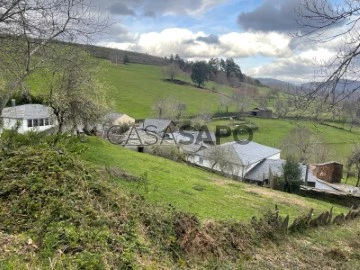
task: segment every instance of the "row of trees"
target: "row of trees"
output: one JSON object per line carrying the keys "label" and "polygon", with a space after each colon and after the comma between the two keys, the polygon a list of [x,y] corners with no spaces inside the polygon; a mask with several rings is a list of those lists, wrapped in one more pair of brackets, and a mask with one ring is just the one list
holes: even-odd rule
{"label": "row of trees", "polygon": [[191,74],[192,81],[200,88],[206,81],[211,80],[217,82],[221,84],[227,84],[233,87],[238,87],[246,80],[251,83],[256,83],[260,84],[257,80],[257,82],[251,80],[242,73],[239,65],[235,63],[234,58],[227,58],[226,60],[217,58],[212,58],[207,61],[202,61],[192,62],[186,61],[177,54],[175,56],[171,55],[170,58],[166,58],[170,64],[164,69],[163,73],[168,79],[173,80],[177,77],[180,72],[185,72]]}

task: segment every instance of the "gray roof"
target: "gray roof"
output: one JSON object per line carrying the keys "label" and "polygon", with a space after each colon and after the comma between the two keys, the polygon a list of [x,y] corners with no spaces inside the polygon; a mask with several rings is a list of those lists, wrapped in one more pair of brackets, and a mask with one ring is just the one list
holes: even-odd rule
{"label": "gray roof", "polygon": [[3,109],[1,117],[5,118],[22,119],[37,119],[48,118],[52,116],[52,108],[44,105],[38,104],[24,104],[26,105],[22,105],[11,107],[5,108]]}
{"label": "gray roof", "polygon": [[171,124],[172,121],[171,120],[159,119],[145,119],[143,123],[142,123],[140,127],[145,130],[150,131],[156,133],[161,133],[165,131],[167,127]]}
{"label": "gray roof", "polygon": [[215,144],[216,140],[216,138],[215,133],[211,132],[207,133],[205,132],[193,131],[182,131],[182,133],[178,132],[173,132],[171,138],[175,140],[177,144],[181,144],[181,142],[185,142],[185,144],[191,143],[192,144],[198,145],[202,142],[212,143]]}
{"label": "gray roof", "polygon": [[[257,163],[267,158],[269,158],[281,152],[281,150],[263,145],[254,142],[250,142],[246,144],[242,144],[235,142],[232,142],[214,146],[224,153],[226,153],[227,158],[229,163],[241,165],[245,166],[249,166]],[[197,155],[203,156],[209,158],[213,155],[213,147],[203,150],[199,151]]]}
{"label": "gray roof", "polygon": [[121,134],[113,133],[112,133],[108,136],[111,136],[111,141],[119,145],[128,146],[141,146],[164,145],[174,145],[173,141],[168,141],[158,136],[157,134],[148,132],[138,128],[132,127],[127,131]]}
{"label": "gray roof", "polygon": [[[267,179],[267,181],[270,177],[270,170],[272,175],[279,177],[283,176],[283,167],[286,162],[286,161],[281,159],[277,160],[273,160],[267,159],[265,160],[264,160],[249,171],[245,176],[245,178],[249,180],[258,182],[262,182]],[[299,163],[299,165],[301,168],[302,174],[301,178],[305,183],[306,171],[306,165]],[[317,180],[317,179],[309,170],[308,173],[308,177],[307,181],[310,182],[314,182],[314,184]]]}
{"label": "gray roof", "polygon": [[203,149],[206,149],[208,146],[205,144],[201,143],[199,144],[184,145],[180,145],[180,147],[183,151],[185,153],[190,154],[194,154],[199,151]]}

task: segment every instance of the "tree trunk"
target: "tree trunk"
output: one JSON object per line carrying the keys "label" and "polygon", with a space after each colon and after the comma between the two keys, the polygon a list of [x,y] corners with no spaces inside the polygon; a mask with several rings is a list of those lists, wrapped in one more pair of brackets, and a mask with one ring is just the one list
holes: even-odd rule
{"label": "tree trunk", "polygon": [[357,187],[359,187],[360,181],[360,171],[358,171],[357,178],[356,188]]}

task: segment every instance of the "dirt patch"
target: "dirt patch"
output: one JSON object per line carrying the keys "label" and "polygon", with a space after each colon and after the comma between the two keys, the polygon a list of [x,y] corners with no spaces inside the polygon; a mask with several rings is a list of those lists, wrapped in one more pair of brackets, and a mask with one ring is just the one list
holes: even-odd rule
{"label": "dirt patch", "polygon": [[209,180],[215,184],[218,185],[223,186],[229,183],[229,180],[226,180],[222,178],[213,177],[209,177]]}

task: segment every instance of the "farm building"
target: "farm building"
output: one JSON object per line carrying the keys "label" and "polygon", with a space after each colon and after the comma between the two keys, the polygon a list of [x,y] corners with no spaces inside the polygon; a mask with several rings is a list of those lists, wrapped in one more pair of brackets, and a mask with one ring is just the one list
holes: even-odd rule
{"label": "farm building", "polygon": [[[278,159],[274,160],[275,159],[265,159],[259,163],[248,172],[245,176],[245,180],[260,185],[266,185],[270,184],[271,177],[283,177],[283,167],[287,160]],[[299,166],[302,172],[301,178],[304,183],[308,186],[316,187],[317,178],[307,170],[307,166],[300,163],[299,162]]]}
{"label": "farm building", "polygon": [[327,163],[311,165],[310,169],[315,176],[319,179],[329,183],[341,183],[341,181],[343,173],[343,165],[337,162],[327,162]]}
{"label": "farm building", "polygon": [[24,105],[14,106],[3,109],[1,117],[3,125],[3,129],[13,129],[17,128],[19,133],[25,133],[31,131],[44,131],[50,129],[56,125],[56,121],[53,112],[52,108],[44,105],[38,104],[26,104]]}
{"label": "farm building", "polygon": [[273,118],[273,114],[272,110],[263,108],[254,108],[250,113],[251,116],[253,116],[261,118],[269,119]]}
{"label": "farm building", "polygon": [[131,125],[135,123],[135,119],[131,117],[126,114],[120,113],[110,113],[105,116],[105,121],[112,124],[113,125]]}
{"label": "farm building", "polygon": [[189,162],[197,165],[203,167],[214,170],[233,177],[243,179],[247,173],[259,163],[266,159],[270,159],[275,160],[280,159],[280,154],[281,150],[270,147],[253,142],[249,142],[248,144],[242,144],[235,142],[232,142],[204,149],[197,152],[189,159]]}

